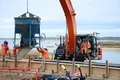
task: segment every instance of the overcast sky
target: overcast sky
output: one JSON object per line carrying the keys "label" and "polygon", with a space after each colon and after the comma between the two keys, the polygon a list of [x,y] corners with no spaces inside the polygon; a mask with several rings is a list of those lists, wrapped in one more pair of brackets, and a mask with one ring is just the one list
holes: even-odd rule
{"label": "overcast sky", "polygon": [[[116,37],[120,37],[120,0],[71,0],[73,6],[77,15],[74,17],[76,18],[77,32],[79,34],[87,33],[98,32],[100,33],[99,37],[109,37],[111,36]],[[56,35],[64,35],[66,32],[66,23],[64,13],[60,4],[59,0],[29,0],[29,12],[34,14],[40,17],[41,19],[41,26],[40,24],[41,29],[41,33],[45,33],[47,37],[56,37]],[[26,12],[27,10],[26,0],[0,0],[0,38],[13,38],[14,36],[14,26],[15,28],[14,21],[14,17],[17,17]]]}

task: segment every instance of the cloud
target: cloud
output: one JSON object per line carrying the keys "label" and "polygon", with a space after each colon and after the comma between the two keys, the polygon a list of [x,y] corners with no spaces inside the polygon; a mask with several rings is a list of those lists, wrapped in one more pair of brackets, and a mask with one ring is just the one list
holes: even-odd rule
{"label": "cloud", "polygon": [[107,29],[95,30],[97,29],[89,30],[77,30],[78,34],[87,34],[95,32],[97,32],[101,34],[98,36],[103,37],[109,37],[113,36],[116,37],[120,37],[118,34],[120,33],[120,28],[116,29]]}
{"label": "cloud", "polygon": [[[81,29],[77,30],[77,34],[87,34],[95,32],[97,32],[101,34],[97,36],[102,37],[109,37],[114,36],[115,37],[119,37],[119,35],[118,35],[120,32],[120,28],[118,29],[108,29],[104,30],[106,29],[96,30],[97,29],[87,30],[89,29],[83,30],[82,29],[80,30]],[[66,33],[66,29],[41,29],[41,33],[45,33],[47,37],[54,37],[58,35],[63,35],[63,37]]]}
{"label": "cloud", "polygon": [[14,20],[15,19],[6,19],[2,21],[7,22],[12,22],[13,24]]}
{"label": "cloud", "polygon": [[41,33],[45,33],[47,37],[56,37],[58,35],[65,35],[66,31],[65,29],[41,29]]}
{"label": "cloud", "polygon": [[88,22],[84,23],[80,22],[79,24],[78,22],[77,29],[90,29],[88,30],[97,29],[95,30],[106,29],[104,30],[109,29],[116,29],[120,27],[120,23],[118,22],[94,22],[96,23],[93,22],[89,23],[91,22],[86,23]]}
{"label": "cloud", "polygon": [[3,30],[10,30],[14,29],[14,26],[13,26],[9,25],[11,26],[8,25],[4,26],[6,25],[1,26],[0,24],[0,32]]}
{"label": "cloud", "polygon": [[[90,32],[97,31],[101,33],[101,36],[107,36],[111,35],[115,36],[119,36],[118,34],[120,33],[119,29],[120,25],[120,4],[119,6],[120,1],[118,0],[71,0],[73,7],[74,8],[77,15],[75,16],[77,25],[77,30],[83,32]],[[41,32],[45,32],[47,36],[55,36],[58,34],[63,34],[63,36],[66,32],[66,20],[61,6],[59,0],[38,0],[32,1],[34,0],[29,0],[29,12],[30,12],[40,17],[41,19],[41,23],[40,28],[41,26]],[[8,33],[12,32],[14,35],[14,17],[16,17],[26,12],[27,9],[25,0],[7,0],[7,2],[6,4],[6,0],[2,0],[0,3],[0,9],[2,10],[0,18],[0,29],[2,29],[3,31],[1,32],[8,32],[4,30],[9,30]],[[6,37],[8,37],[7,34]],[[17,5],[20,4],[22,5]]]}
{"label": "cloud", "polygon": [[54,17],[47,16],[49,17],[42,17],[41,20],[44,21],[50,21],[53,20],[51,21],[61,20],[57,17],[52,16]]}

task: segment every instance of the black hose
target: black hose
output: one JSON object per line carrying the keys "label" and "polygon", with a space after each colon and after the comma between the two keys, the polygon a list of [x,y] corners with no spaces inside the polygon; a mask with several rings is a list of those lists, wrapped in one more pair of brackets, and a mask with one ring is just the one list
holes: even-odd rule
{"label": "black hose", "polygon": [[65,70],[67,75],[68,75],[69,79],[70,80],[72,80],[70,76],[70,75],[66,69],[63,70]]}

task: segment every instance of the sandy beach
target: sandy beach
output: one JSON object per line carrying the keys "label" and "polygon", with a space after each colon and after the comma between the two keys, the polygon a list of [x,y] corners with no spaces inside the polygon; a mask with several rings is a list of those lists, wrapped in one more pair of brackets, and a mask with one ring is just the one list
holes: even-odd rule
{"label": "sandy beach", "polygon": [[101,48],[104,50],[113,50],[120,51],[120,48]]}

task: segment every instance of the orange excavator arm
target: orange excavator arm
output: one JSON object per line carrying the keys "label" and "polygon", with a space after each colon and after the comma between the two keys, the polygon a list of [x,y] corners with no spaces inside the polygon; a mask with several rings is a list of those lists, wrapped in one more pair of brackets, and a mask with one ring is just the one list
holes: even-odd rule
{"label": "orange excavator arm", "polygon": [[66,21],[68,33],[66,36],[66,55],[67,53],[66,58],[68,54],[68,52],[75,52],[76,44],[76,35],[77,33],[76,28],[75,15],[76,15],[75,10],[74,10],[70,0],[59,0],[63,9],[66,19]]}

